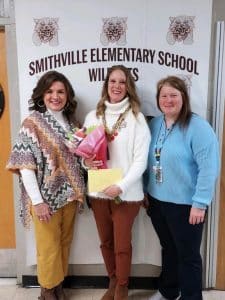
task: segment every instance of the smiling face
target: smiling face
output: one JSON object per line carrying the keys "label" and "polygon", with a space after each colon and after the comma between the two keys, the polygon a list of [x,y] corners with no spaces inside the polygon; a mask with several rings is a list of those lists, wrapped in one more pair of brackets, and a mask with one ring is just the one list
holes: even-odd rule
{"label": "smiling face", "polygon": [[179,115],[183,105],[183,101],[182,96],[180,91],[167,84],[166,84],[162,86],[162,87],[159,94],[159,106],[161,110],[165,115],[167,117],[176,121]]}
{"label": "smiling face", "polygon": [[121,70],[117,69],[119,70],[115,70],[110,74],[108,84],[108,89],[109,101],[112,103],[117,103],[124,99],[127,93],[126,78],[126,77],[125,73]]}
{"label": "smiling face", "polygon": [[63,109],[67,102],[67,93],[65,87],[63,83],[59,81],[55,81],[50,87],[44,94],[43,98],[46,108],[51,110],[54,111],[60,111]]}

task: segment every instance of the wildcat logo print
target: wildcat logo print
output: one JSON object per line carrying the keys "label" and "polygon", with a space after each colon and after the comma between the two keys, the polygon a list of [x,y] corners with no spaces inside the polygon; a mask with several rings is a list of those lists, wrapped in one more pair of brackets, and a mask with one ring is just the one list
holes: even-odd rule
{"label": "wildcat logo print", "polygon": [[195,17],[194,16],[190,16],[182,15],[183,16],[170,17],[170,23],[166,39],[167,39],[168,44],[173,45],[177,42],[182,42],[187,45],[193,44],[193,37],[194,21]]}
{"label": "wildcat logo print", "polygon": [[127,22],[127,18],[123,17],[113,17],[109,18],[103,18],[103,24],[102,31],[100,35],[100,40],[102,44],[102,45],[106,46],[110,43],[115,43],[118,45],[122,46],[126,44],[126,38]]}
{"label": "wildcat logo print", "polygon": [[43,18],[39,19],[34,19],[35,25],[33,34],[32,38],[33,42],[36,46],[40,46],[43,42],[45,44],[49,43],[50,46],[56,46],[59,44],[58,39],[58,18]]}

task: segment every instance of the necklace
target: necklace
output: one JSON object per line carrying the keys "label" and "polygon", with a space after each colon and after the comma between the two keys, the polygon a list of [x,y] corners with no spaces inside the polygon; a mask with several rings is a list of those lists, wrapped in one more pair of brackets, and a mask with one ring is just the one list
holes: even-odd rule
{"label": "necklace", "polygon": [[113,126],[112,125],[112,130],[109,129],[107,125],[105,116],[105,112],[103,113],[102,118],[103,124],[105,131],[107,139],[109,142],[113,141],[116,136],[118,135],[118,131],[117,131],[120,127],[125,118],[126,115],[130,109],[130,106],[128,106],[124,112],[120,114],[117,120]]}

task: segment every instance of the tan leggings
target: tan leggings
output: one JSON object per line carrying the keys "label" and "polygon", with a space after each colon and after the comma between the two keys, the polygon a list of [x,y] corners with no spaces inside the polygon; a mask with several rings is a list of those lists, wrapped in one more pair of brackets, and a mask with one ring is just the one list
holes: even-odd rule
{"label": "tan leggings", "polygon": [[131,243],[132,235],[132,228],[134,220],[138,213],[140,208],[141,202],[124,202],[120,204],[115,204],[114,200],[104,200],[97,198],[91,198],[91,206],[93,210],[96,223],[101,243],[100,247],[105,264],[109,277],[116,276],[119,285],[128,285],[128,279],[130,274],[132,253],[132,247]]}
{"label": "tan leggings", "polygon": [[65,276],[67,275],[68,267],[68,263],[69,253],[73,235],[75,216],[77,204],[77,201],[74,201],[61,208],[52,215],[51,219],[48,223],[40,221],[32,211],[35,231],[36,244],[37,254],[37,269],[38,281],[41,286],[45,288],[50,289],[56,286],[63,281]]}

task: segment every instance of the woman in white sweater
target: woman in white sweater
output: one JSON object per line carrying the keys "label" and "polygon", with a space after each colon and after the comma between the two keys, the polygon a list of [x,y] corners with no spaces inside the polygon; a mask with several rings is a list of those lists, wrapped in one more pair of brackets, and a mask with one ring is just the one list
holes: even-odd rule
{"label": "woman in white sweater", "polygon": [[[97,105],[96,110],[90,112],[87,116],[85,120],[84,126],[103,125],[108,139],[108,156],[107,164],[108,168],[121,168],[123,173],[123,177],[121,181],[116,184],[110,186],[100,193],[93,193],[89,194],[91,205],[94,215],[101,243],[101,249],[103,257],[110,280],[109,288],[102,298],[102,300],[123,300],[128,299],[128,280],[130,272],[132,253],[131,239],[133,222],[139,211],[142,201],[144,197],[142,185],[142,174],[146,168],[147,162],[148,148],[150,140],[150,133],[144,117],[140,110],[140,102],[136,92],[135,83],[128,69],[121,65],[110,67],[103,86],[101,98]],[[84,161],[88,167],[97,167],[102,163],[93,158]],[[118,195],[121,201],[118,205],[114,200]]]}

